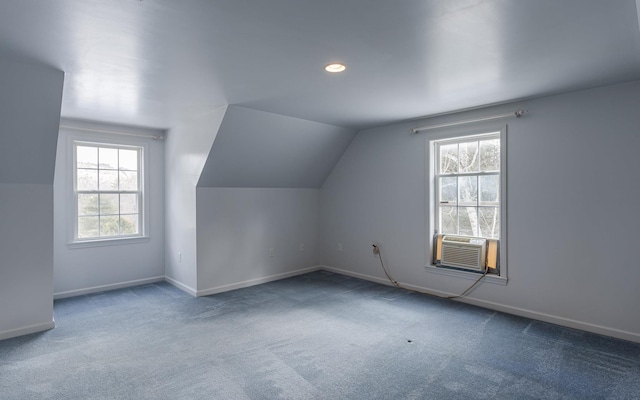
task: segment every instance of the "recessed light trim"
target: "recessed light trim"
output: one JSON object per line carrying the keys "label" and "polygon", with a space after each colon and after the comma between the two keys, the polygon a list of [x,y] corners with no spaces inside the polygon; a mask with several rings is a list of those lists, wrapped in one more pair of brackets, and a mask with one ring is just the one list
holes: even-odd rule
{"label": "recessed light trim", "polygon": [[325,69],[327,72],[336,73],[344,71],[346,68],[347,67],[343,64],[339,63],[332,63],[325,66]]}

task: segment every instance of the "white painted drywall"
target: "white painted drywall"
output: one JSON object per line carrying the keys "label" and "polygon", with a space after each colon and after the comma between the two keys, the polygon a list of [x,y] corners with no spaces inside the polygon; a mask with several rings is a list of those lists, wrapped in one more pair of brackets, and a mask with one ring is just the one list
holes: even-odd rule
{"label": "white painted drywall", "polygon": [[[317,266],[318,262],[318,229],[319,189],[230,188],[197,188],[198,291],[207,294],[224,289],[235,288]],[[304,243],[304,250],[300,252],[300,243]],[[273,256],[269,255],[273,248]]]}
{"label": "white painted drywall", "polygon": [[344,152],[355,135],[355,130],[300,119],[236,106],[229,106],[199,181],[198,187],[241,187],[284,188],[320,188],[340,157]]}
{"label": "white painted drywall", "polygon": [[0,54],[0,163],[0,339],[51,328],[53,323],[53,176],[64,75],[61,71],[29,61],[19,60],[10,55]]}
{"label": "white painted drywall", "polygon": [[[425,176],[427,163],[425,146],[430,134],[409,134],[408,129],[417,126],[509,111],[523,107],[531,112],[523,118],[506,121],[508,125],[508,285],[483,283],[468,298],[478,304],[624,338],[640,341],[640,292],[636,289],[640,278],[638,256],[640,215],[638,211],[640,155],[640,81],[555,96],[437,118],[430,121],[418,121],[360,131],[327,180],[321,191],[321,212],[322,264],[351,273],[384,279],[379,262],[371,253],[371,242],[381,243],[386,263],[395,279],[408,284],[441,292],[458,293],[470,284],[468,280],[424,272],[427,261],[427,225]],[[343,252],[337,252],[337,243],[343,243]]]}
{"label": "white painted drywall", "polygon": [[196,207],[196,186],[226,111],[226,105],[215,109],[189,110],[179,125],[169,131],[165,145],[165,205],[166,209],[165,228],[165,275],[170,281],[195,295],[197,284]]}
{"label": "white painted drywall", "polygon": [[[152,140],[151,137],[165,134],[161,130],[119,126],[102,123],[62,119],[61,125],[95,130],[125,132],[149,137],[144,138],[73,129],[62,128],[59,135],[54,186],[55,215],[54,220],[54,294],[58,297],[110,289],[138,283],[151,279],[162,279],[164,275],[164,242],[165,238],[164,225],[165,212],[164,205],[164,140]],[[71,138],[89,140],[108,143],[112,142],[131,145],[147,145],[148,150],[145,156],[148,165],[147,176],[149,180],[148,191],[145,195],[148,201],[147,217],[149,221],[147,235],[149,240],[115,244],[110,246],[76,247],[71,246],[73,217],[69,194],[73,189],[73,182],[69,181],[71,166]]]}
{"label": "white painted drywall", "polygon": [[0,330],[0,339],[52,328],[53,322],[53,202],[52,186],[48,184],[8,184],[0,183]]}

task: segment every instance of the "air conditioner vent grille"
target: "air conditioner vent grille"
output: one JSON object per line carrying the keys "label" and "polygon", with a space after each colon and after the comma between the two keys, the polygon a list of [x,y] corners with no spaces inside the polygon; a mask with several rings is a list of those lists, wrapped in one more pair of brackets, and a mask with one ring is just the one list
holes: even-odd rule
{"label": "air conditioner vent grille", "polygon": [[481,238],[461,237],[446,235],[442,241],[441,254],[441,265],[446,266],[467,269],[477,271],[484,271],[485,267],[486,245],[486,239]]}
{"label": "air conditioner vent grille", "polygon": [[476,248],[463,248],[445,245],[443,248],[442,260],[443,264],[452,266],[469,268],[477,270],[480,264],[480,249]]}
{"label": "air conditioner vent grille", "polygon": [[470,243],[472,239],[473,238],[466,237],[448,236],[446,236],[446,240],[449,241],[453,242]]}

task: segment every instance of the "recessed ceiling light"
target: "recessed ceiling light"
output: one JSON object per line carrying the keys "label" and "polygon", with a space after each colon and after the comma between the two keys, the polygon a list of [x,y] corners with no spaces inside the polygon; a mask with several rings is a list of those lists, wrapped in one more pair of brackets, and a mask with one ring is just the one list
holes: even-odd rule
{"label": "recessed ceiling light", "polygon": [[325,70],[329,72],[335,73],[344,71],[346,68],[346,66],[342,64],[338,63],[333,63],[326,66],[325,65]]}

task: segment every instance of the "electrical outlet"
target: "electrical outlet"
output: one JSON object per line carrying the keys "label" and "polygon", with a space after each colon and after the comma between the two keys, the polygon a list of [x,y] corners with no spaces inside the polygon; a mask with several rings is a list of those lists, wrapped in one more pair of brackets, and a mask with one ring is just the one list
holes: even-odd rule
{"label": "electrical outlet", "polygon": [[304,243],[301,242],[300,245],[300,252],[303,252],[304,250]]}
{"label": "electrical outlet", "polygon": [[343,251],[343,248],[342,243],[338,243],[337,246],[338,251],[341,252]]}
{"label": "electrical outlet", "polygon": [[178,254],[178,260],[180,264],[182,261],[182,254],[180,251]]}
{"label": "electrical outlet", "polygon": [[274,257],[274,248],[269,248],[269,257]]}

